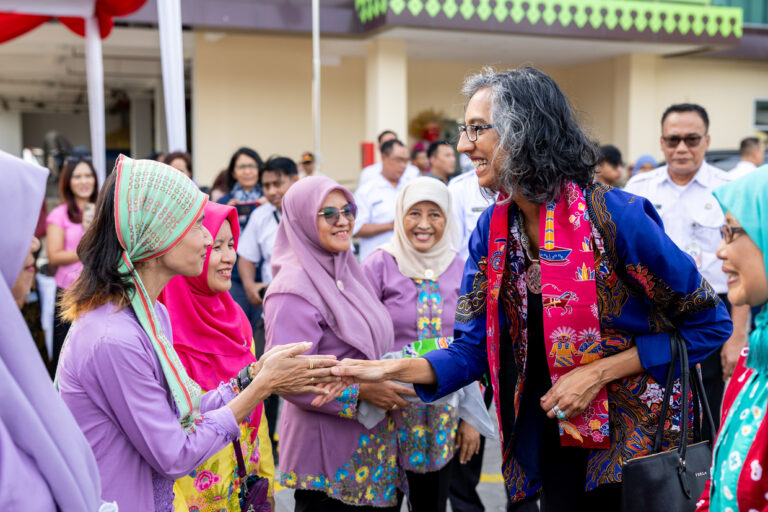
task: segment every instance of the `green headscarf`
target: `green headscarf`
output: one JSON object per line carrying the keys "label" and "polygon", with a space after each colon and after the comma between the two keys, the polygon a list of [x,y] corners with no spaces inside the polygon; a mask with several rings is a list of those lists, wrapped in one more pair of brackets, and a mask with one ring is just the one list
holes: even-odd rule
{"label": "green headscarf", "polygon": [[[766,270],[768,270],[768,165],[764,165],[746,176],[721,186],[713,191],[724,212],[730,212],[762,252]],[[768,309],[764,306],[756,319],[756,327],[750,336],[749,341],[750,350],[747,360],[747,366],[756,370],[761,373],[768,373]]]}
{"label": "green headscarf", "polygon": [[115,166],[116,177],[115,196],[115,221],[118,238],[124,250],[119,266],[121,272],[128,274],[135,288],[131,301],[131,305],[145,333],[149,336],[180,414],[180,423],[187,432],[194,431],[194,422],[199,416],[201,389],[188,375],[173,346],[172,340],[167,338],[160,327],[151,301],[133,263],[150,260],[168,252],[181,241],[201,214],[208,200],[207,195],[203,194],[187,176],[170,166],[152,160],[134,160],[120,154]]}

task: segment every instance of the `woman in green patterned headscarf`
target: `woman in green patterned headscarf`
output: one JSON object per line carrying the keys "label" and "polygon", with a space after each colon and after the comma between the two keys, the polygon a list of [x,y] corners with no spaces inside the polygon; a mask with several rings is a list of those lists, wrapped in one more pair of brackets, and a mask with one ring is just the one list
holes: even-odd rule
{"label": "woman in green patterned headscarf", "polygon": [[768,423],[765,419],[768,402],[768,309],[764,306],[768,300],[768,185],[768,166],[762,166],[749,175],[717,188],[714,193],[726,214],[726,223],[721,230],[723,240],[716,255],[723,260],[723,269],[728,279],[728,298],[733,305],[763,306],[756,318],[756,327],[750,335],[748,347],[744,349],[724,395],[722,410],[722,424],[714,450],[711,479],[700,501],[698,510],[731,511],[766,510],[768,503],[766,480],[768,476]]}
{"label": "woman in green patterned headscarf", "polygon": [[[73,324],[63,350],[57,374],[58,389],[95,452],[102,482],[102,497],[126,510],[172,510],[174,480],[187,474],[240,435],[239,423],[268,395],[311,391],[325,393],[316,384],[333,380],[328,369],[336,362],[327,357],[295,358],[310,347],[303,342],[266,355],[235,378],[203,396],[197,384],[189,378],[174,349],[167,311],[156,299],[167,282],[176,275],[200,275],[212,237],[201,223],[207,197],[181,172],[154,161],[133,160],[121,155],[101,197],[95,218],[77,250],[85,269],[74,285],[67,290],[62,311]],[[214,475],[194,474],[196,485],[201,491],[218,484]]]}

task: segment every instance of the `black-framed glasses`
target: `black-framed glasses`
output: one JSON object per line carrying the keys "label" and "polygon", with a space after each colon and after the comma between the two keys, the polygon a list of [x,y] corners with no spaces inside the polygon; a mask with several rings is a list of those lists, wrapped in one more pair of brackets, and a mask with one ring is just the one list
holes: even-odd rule
{"label": "black-framed glasses", "polygon": [[747,233],[744,229],[740,227],[735,227],[725,224],[720,227],[720,231],[721,237],[727,244],[732,242],[735,234],[742,233]]}
{"label": "black-framed glasses", "polygon": [[318,217],[323,217],[328,224],[332,226],[336,225],[338,222],[341,214],[343,214],[348,221],[352,222],[355,220],[357,212],[357,206],[352,203],[348,203],[341,209],[334,207],[326,207],[321,209],[318,213]]}
{"label": "black-framed glasses", "polygon": [[669,136],[663,136],[662,139],[667,147],[667,148],[672,149],[677,148],[682,140],[688,148],[693,148],[698,146],[701,142],[704,136],[697,134],[689,134],[684,136],[673,135]]}
{"label": "black-framed glasses", "polygon": [[491,124],[480,125],[470,124],[465,125],[459,125],[458,127],[460,134],[466,133],[467,137],[470,142],[476,142],[480,131],[492,128],[495,125]]}

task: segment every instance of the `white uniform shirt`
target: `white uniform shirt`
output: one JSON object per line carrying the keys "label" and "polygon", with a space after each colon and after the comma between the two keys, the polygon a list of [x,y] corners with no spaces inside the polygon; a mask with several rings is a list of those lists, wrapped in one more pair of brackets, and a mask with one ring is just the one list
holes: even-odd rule
{"label": "white uniform shirt", "polygon": [[[409,180],[404,174],[400,180],[397,187],[394,187],[379,173],[371,181],[357,189],[354,196],[358,210],[354,230],[355,235],[366,223],[381,224],[394,221],[397,196],[399,192]],[[359,260],[362,261],[379,246],[390,241],[393,233],[392,230],[367,238],[359,238]]]}
{"label": "white uniform shirt", "polygon": [[741,161],[729,172],[729,176],[734,180],[746,176],[758,168],[754,163],[747,161]]}
{"label": "white uniform shirt", "polygon": [[[382,164],[381,162],[377,162],[364,168],[361,172],[358,184],[358,189],[359,189],[372,180],[376,175],[381,176]],[[408,163],[403,175],[407,182],[421,175],[418,167]]]}
{"label": "white uniform shirt", "polygon": [[281,215],[271,203],[265,203],[253,211],[240,237],[237,252],[239,256],[256,264],[261,263],[261,282],[268,284],[272,281],[271,257]]}
{"label": "white uniform shirt", "polygon": [[721,240],[719,229],[725,222],[725,217],[719,204],[712,193],[715,188],[732,180],[727,173],[704,162],[694,177],[687,185],[680,187],[671,180],[666,166],[632,177],[623,190],[647,198],[655,207],[663,222],[666,233],[679,247],[693,258],[703,276],[719,294],[727,292],[726,277],[721,268],[721,263],[715,254]]}
{"label": "white uniform shirt", "polygon": [[458,231],[455,246],[461,258],[466,261],[469,255],[468,250],[469,238],[475,228],[479,218],[483,211],[493,204],[494,199],[484,196],[479,183],[477,175],[474,170],[462,174],[451,180],[448,186],[452,199],[453,214],[457,221]]}

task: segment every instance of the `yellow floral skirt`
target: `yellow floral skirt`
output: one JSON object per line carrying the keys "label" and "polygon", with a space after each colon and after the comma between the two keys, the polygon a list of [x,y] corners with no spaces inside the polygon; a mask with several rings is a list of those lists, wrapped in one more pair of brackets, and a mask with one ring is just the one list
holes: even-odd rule
{"label": "yellow floral skirt", "polygon": [[[197,467],[191,474],[176,481],[174,487],[175,496],[174,503],[174,512],[241,512],[239,500],[240,479],[236,473],[237,464],[233,446],[230,444]],[[253,428],[242,422],[240,441],[246,465],[246,472],[250,475],[255,473],[270,480],[269,496],[272,496],[275,470],[266,417],[263,412],[257,435],[253,444],[250,440]]]}

